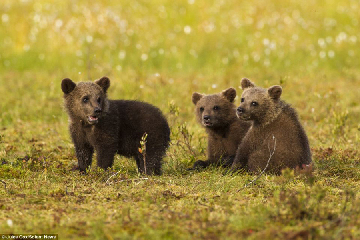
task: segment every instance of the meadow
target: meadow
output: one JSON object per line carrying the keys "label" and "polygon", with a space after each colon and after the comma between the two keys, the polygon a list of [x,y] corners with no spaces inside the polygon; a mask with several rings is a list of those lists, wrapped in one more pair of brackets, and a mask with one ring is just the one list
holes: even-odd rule
{"label": "meadow", "polygon": [[[360,153],[359,148],[360,120],[360,4],[358,0],[300,1],[289,0],[251,1],[219,0],[86,1],[56,0],[2,0],[0,6],[0,234],[54,233],[61,239],[360,239]],[[247,184],[257,176],[246,173],[225,176],[223,168],[211,167],[202,171],[186,171],[197,159],[206,159],[206,132],[196,121],[191,96],[192,92],[217,93],[231,86],[237,89],[237,105],[242,91],[239,87],[243,76],[264,87],[279,84],[283,87],[283,98],[295,108],[308,135],[313,155],[314,172],[285,170],[281,176],[264,174],[253,184]],[[164,160],[163,175],[147,177],[137,174],[135,161],[117,156],[113,168],[107,171],[100,170],[94,165],[86,176],[74,170],[77,162],[68,130],[68,119],[63,107],[61,80],[67,77],[77,82],[97,79],[107,75],[112,82],[108,93],[109,99],[135,99],[148,102],[159,107],[168,119],[171,129],[171,145]]]}

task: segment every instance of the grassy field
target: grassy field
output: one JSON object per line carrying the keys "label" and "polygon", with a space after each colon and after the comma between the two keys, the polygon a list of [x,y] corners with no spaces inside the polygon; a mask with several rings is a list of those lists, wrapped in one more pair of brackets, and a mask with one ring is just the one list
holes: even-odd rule
{"label": "grassy field", "polygon": [[[165,0],[141,1],[2,0],[0,6],[0,234],[17,233],[57,233],[60,239],[351,239],[360,239],[360,152],[359,148],[360,90],[360,4],[358,0],[328,1],[287,1],[183,0],[175,1]],[[244,186],[257,176],[248,174],[223,175],[223,169],[212,167],[200,172],[185,171],[196,159],[206,159],[206,135],[204,129],[196,122],[191,97],[192,92],[215,93],[233,86],[241,96],[240,81],[242,77],[248,77],[260,86],[267,87],[277,84],[283,85],[283,98],[295,107],[308,134],[313,155],[314,171],[301,173],[287,170],[280,176],[264,175],[252,185]],[[135,161],[117,156],[113,169],[105,172],[94,167],[86,176],[72,170],[77,162],[68,131],[60,84],[63,78],[68,77],[76,81],[94,80],[105,75],[112,80],[108,96],[112,99],[136,99],[149,102],[159,107],[167,117],[172,130],[172,141],[165,160],[162,176],[146,178],[137,174]]]}

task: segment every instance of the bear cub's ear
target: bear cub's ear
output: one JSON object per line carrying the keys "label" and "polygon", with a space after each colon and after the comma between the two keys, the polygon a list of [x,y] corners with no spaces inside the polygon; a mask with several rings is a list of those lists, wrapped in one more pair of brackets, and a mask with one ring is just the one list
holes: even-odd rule
{"label": "bear cub's ear", "polygon": [[104,93],[106,93],[108,88],[110,87],[110,82],[109,78],[104,76],[105,77],[100,78],[100,79],[95,81],[96,85],[97,84],[103,89]]}
{"label": "bear cub's ear", "polygon": [[247,78],[243,78],[241,81],[241,87],[243,90],[247,88],[250,88],[255,87],[255,84],[248,79]]}
{"label": "bear cub's ear", "polygon": [[233,102],[236,97],[236,90],[233,88],[229,88],[227,89],[223,91],[222,90],[222,95],[228,100],[231,102]]}
{"label": "bear cub's ear", "polygon": [[192,101],[196,106],[197,102],[204,96],[202,94],[196,92],[192,94]]}
{"label": "bear cub's ear", "polygon": [[65,78],[64,80],[63,78],[61,85],[62,91],[66,94],[68,94],[73,91],[76,86],[76,85],[71,79],[67,78]]}
{"label": "bear cub's ear", "polygon": [[282,93],[282,87],[277,85],[273,86],[268,89],[268,93],[271,98],[275,100],[279,99]]}

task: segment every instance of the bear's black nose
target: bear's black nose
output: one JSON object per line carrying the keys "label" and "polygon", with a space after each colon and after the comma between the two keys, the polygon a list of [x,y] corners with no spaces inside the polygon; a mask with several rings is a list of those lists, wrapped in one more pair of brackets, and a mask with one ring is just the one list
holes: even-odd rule
{"label": "bear's black nose", "polygon": [[206,115],[202,118],[207,121],[210,120],[210,116]]}
{"label": "bear's black nose", "polygon": [[238,113],[244,113],[245,109],[241,107],[238,107],[237,110]]}
{"label": "bear's black nose", "polygon": [[102,109],[101,111],[101,108],[96,107],[94,110],[95,113],[101,113]]}

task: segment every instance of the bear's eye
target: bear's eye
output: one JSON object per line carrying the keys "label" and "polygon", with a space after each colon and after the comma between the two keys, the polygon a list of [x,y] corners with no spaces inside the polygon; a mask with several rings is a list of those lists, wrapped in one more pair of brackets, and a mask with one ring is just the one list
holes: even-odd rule
{"label": "bear's eye", "polygon": [[241,98],[241,102],[244,102],[244,98]]}
{"label": "bear's eye", "polygon": [[219,106],[215,106],[214,105],[213,110],[219,110],[220,109]]}
{"label": "bear's eye", "polygon": [[87,103],[89,100],[89,98],[87,97],[85,97],[81,100],[85,103]]}
{"label": "bear's eye", "polygon": [[258,103],[254,101],[250,103],[252,104],[250,105],[254,106],[258,106]]}
{"label": "bear's eye", "polygon": [[203,112],[204,111],[204,107],[200,107],[200,111]]}
{"label": "bear's eye", "polygon": [[97,101],[100,105],[101,102],[101,100],[100,96],[97,100]]}

